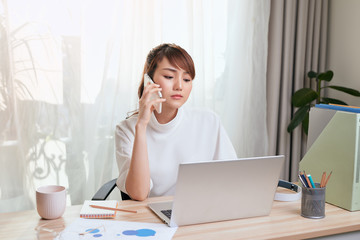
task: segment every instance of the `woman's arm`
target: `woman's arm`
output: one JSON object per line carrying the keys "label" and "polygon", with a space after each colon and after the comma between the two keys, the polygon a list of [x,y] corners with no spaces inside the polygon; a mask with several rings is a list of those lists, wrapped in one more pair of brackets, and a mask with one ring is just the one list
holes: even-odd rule
{"label": "woman's arm", "polygon": [[135,128],[135,135],[131,160],[130,166],[126,180],[125,186],[127,192],[132,199],[141,201],[146,199],[149,194],[150,188],[150,171],[149,166],[147,146],[146,137],[146,130],[148,123],[150,120],[151,114],[154,109],[154,103],[160,102],[164,102],[166,99],[158,99],[150,100],[150,95],[154,92],[161,90],[158,85],[154,84],[150,84],[144,88],[143,94],[139,102],[139,114],[137,122]]}
{"label": "woman's arm", "polygon": [[139,200],[141,201],[146,199],[149,193],[150,187],[150,174],[148,156],[146,138],[146,126],[140,125],[137,124],[135,128],[135,136],[132,155],[131,160],[129,171],[126,180],[126,190],[131,198],[135,200]]}

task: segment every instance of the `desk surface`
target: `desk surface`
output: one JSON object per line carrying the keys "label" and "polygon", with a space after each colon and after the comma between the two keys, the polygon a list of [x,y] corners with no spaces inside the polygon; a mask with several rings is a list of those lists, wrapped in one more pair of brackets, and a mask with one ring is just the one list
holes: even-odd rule
{"label": "desk surface", "polygon": [[[295,202],[281,202],[275,201],[271,212],[269,216],[251,218],[220,222],[179,227],[173,239],[304,239],[341,233],[360,230],[360,211],[354,212],[350,212],[326,203],[326,217],[323,219],[308,219],[300,216],[300,200]],[[81,205],[67,207],[67,208],[62,218],[54,220],[41,220],[36,211],[36,210],[0,214],[0,239],[36,239],[36,233],[35,228],[46,224],[46,227],[56,231],[60,231],[73,222],[79,215]],[[155,223],[163,223],[146,205],[150,202],[158,202],[171,200],[173,197],[160,197],[158,198],[151,198],[143,202],[131,201],[125,201],[121,202],[119,207],[139,211],[135,214],[131,213],[119,212],[117,214],[116,220],[127,221],[133,221]]]}

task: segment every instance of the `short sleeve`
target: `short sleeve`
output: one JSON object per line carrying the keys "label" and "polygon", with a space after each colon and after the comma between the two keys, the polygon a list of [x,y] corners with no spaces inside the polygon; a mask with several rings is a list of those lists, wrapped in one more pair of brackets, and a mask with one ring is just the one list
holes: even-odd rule
{"label": "short sleeve", "polygon": [[115,136],[115,147],[116,159],[119,172],[119,175],[116,183],[117,183],[118,188],[123,192],[127,193],[125,187],[125,183],[128,171],[130,166],[132,146],[131,148],[131,142],[128,136],[124,133],[123,129],[119,126],[116,127]]}
{"label": "short sleeve", "polygon": [[[117,164],[119,172],[118,178],[116,182],[117,186],[122,192],[127,193],[125,185],[127,176],[130,166],[134,137],[134,135],[130,129],[127,129],[127,126],[123,126],[126,124],[121,124],[116,126],[115,135],[115,152]],[[150,191],[154,184],[150,178]]]}

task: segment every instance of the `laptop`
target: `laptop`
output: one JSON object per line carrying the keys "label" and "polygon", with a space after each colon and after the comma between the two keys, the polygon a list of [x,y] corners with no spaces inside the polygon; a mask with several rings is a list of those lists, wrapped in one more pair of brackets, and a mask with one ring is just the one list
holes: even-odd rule
{"label": "laptop", "polygon": [[148,205],[152,211],[171,227],[237,219],[269,215],[271,210],[280,175],[284,162],[284,155],[271,156],[247,158],[228,160],[222,160],[193,163],[183,163],[179,165],[178,174],[174,198],[172,202],[164,202],[152,203]]}

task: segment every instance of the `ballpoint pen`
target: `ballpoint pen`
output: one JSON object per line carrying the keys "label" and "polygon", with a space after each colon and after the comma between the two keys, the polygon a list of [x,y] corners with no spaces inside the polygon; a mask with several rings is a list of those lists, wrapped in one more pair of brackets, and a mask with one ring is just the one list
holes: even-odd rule
{"label": "ballpoint pen", "polygon": [[301,173],[298,175],[300,181],[304,187],[308,187],[307,186],[304,181]]}

